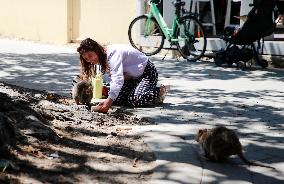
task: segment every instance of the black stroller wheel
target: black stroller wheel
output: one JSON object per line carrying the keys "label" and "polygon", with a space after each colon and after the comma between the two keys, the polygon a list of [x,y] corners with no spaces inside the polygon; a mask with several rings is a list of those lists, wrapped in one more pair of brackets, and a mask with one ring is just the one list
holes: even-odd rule
{"label": "black stroller wheel", "polygon": [[259,62],[259,65],[263,68],[267,68],[268,66],[268,61],[267,61],[263,59],[262,58]]}
{"label": "black stroller wheel", "polygon": [[229,59],[231,58],[226,58],[227,64],[230,68],[233,64],[233,62]]}
{"label": "black stroller wheel", "polygon": [[218,53],[217,53],[215,58],[214,61],[216,66],[221,67],[224,61],[223,62],[224,59],[222,54]]}
{"label": "black stroller wheel", "polygon": [[243,72],[246,68],[246,66],[245,62],[241,61],[239,61],[235,64],[237,64],[237,68],[243,70]]}

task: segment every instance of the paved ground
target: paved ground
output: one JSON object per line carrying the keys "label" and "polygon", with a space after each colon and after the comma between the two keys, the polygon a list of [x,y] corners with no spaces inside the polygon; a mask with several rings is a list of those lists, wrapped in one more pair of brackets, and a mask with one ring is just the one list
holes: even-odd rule
{"label": "paved ground", "polygon": [[[269,184],[284,183],[284,70],[270,68],[263,70],[256,68],[249,71],[240,71],[233,68],[216,68],[213,63],[203,62],[191,63],[174,60],[168,58],[164,61],[153,57],[152,59],[159,70],[161,83],[169,83],[172,87],[163,106],[154,108],[146,108],[128,109],[136,114],[147,117],[156,122],[156,125],[146,126],[136,126],[135,133],[144,134],[145,139],[157,156],[157,168],[150,183],[157,184],[200,183],[257,183]],[[65,95],[69,94],[72,76],[78,73],[79,62],[74,46],[64,46],[44,44],[13,40],[0,39],[0,81],[4,81],[9,83],[31,88],[45,90]],[[277,168],[276,171],[260,167],[248,167],[242,163],[240,159],[233,156],[228,163],[220,164],[201,160],[198,145],[194,141],[194,137],[198,128],[211,128],[217,125],[224,125],[237,131],[244,148],[245,154],[249,159],[261,161]]]}

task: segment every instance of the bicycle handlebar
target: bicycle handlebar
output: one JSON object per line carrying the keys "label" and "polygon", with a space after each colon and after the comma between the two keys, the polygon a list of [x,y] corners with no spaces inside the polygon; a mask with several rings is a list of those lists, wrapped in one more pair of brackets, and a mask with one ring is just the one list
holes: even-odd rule
{"label": "bicycle handlebar", "polygon": [[185,5],[185,1],[179,0],[175,0],[175,1],[171,3],[177,8],[183,7]]}

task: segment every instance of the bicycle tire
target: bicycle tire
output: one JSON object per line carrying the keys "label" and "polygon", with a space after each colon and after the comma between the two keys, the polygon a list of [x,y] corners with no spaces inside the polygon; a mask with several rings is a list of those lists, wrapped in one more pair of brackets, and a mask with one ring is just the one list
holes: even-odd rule
{"label": "bicycle tire", "polygon": [[[194,62],[200,59],[204,54],[206,49],[207,41],[207,40],[203,25],[201,24],[199,20],[193,17],[188,16],[184,16],[186,17],[181,18],[180,23],[176,30],[175,35],[178,40],[176,43],[178,51],[179,51],[183,58],[187,59],[188,61],[192,61]],[[183,29],[186,31],[181,31],[181,29]],[[186,35],[182,35],[183,32]]]}
{"label": "bicycle tire", "polygon": [[[129,40],[132,46],[138,50],[149,56],[157,54],[163,47],[165,38],[160,27],[157,22],[156,19],[152,18],[151,17],[150,21],[146,15],[141,15],[132,20],[132,21],[129,26],[128,33]],[[149,23],[151,26],[149,33],[151,34],[145,34],[145,24],[147,20],[151,22]]]}

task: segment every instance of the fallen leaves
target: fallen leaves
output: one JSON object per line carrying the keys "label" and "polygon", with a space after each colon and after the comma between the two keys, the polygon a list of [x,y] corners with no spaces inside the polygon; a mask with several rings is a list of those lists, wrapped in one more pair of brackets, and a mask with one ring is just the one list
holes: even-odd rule
{"label": "fallen leaves", "polygon": [[46,97],[46,100],[51,100],[55,99],[55,98],[54,94],[50,93],[48,93]]}
{"label": "fallen leaves", "polygon": [[121,127],[115,129],[117,130],[115,131],[119,132],[132,130],[132,128],[119,128]]}
{"label": "fallen leaves", "polygon": [[23,151],[25,153],[31,154],[36,157],[39,158],[45,158],[45,156],[39,149],[35,148],[30,145],[28,146],[24,146]]}

